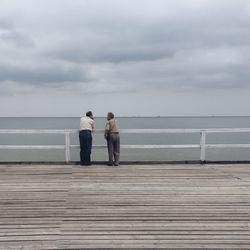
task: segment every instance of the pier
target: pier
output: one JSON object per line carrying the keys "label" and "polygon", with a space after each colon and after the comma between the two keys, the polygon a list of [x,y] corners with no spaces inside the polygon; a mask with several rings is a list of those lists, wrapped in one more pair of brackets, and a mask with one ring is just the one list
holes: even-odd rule
{"label": "pier", "polygon": [[155,249],[159,248],[168,249],[250,249],[250,164],[218,165],[168,165],[164,164],[154,165],[121,165],[117,167],[110,167],[98,164],[87,167],[82,167],[75,165],[37,165],[33,164],[7,165],[1,164],[0,169],[0,250],[19,249],[28,250],[47,249],[123,249]]}

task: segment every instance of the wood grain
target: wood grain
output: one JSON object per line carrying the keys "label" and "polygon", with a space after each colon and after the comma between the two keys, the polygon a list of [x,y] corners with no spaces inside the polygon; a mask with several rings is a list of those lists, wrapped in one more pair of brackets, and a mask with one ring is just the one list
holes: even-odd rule
{"label": "wood grain", "polygon": [[85,167],[66,165],[0,165],[0,250],[17,249],[124,249],[139,249],[143,248],[152,249],[160,248],[167,249],[250,249],[250,165],[245,164],[237,165],[122,165],[118,167],[108,167],[100,165]]}

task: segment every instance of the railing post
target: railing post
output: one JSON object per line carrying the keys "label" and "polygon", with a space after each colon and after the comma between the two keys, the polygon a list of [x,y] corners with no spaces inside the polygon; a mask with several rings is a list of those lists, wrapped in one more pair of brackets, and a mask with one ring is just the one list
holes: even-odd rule
{"label": "railing post", "polygon": [[67,132],[65,134],[65,157],[66,163],[69,163],[70,159],[70,134],[71,133]]}
{"label": "railing post", "polygon": [[200,159],[201,163],[205,162],[206,152],[206,131],[202,130],[201,132],[200,147]]}

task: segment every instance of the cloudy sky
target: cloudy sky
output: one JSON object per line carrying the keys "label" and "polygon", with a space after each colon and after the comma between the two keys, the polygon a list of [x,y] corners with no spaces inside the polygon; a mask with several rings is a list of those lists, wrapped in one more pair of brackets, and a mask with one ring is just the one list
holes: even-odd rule
{"label": "cloudy sky", "polygon": [[0,0],[0,116],[81,116],[85,111],[91,110],[98,116],[103,116],[110,110],[121,116],[137,115],[141,116],[162,115],[170,116],[191,115],[250,115],[250,1],[246,0],[21,0]]}

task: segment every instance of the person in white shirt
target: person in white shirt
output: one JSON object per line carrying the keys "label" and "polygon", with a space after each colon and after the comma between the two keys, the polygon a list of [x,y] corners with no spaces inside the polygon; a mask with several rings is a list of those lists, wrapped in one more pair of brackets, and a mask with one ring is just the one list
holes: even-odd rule
{"label": "person in white shirt", "polygon": [[79,134],[80,148],[80,165],[91,165],[91,159],[92,139],[92,132],[94,129],[94,120],[93,113],[90,111],[89,110],[86,114],[86,116],[81,118],[80,121],[80,130]]}

